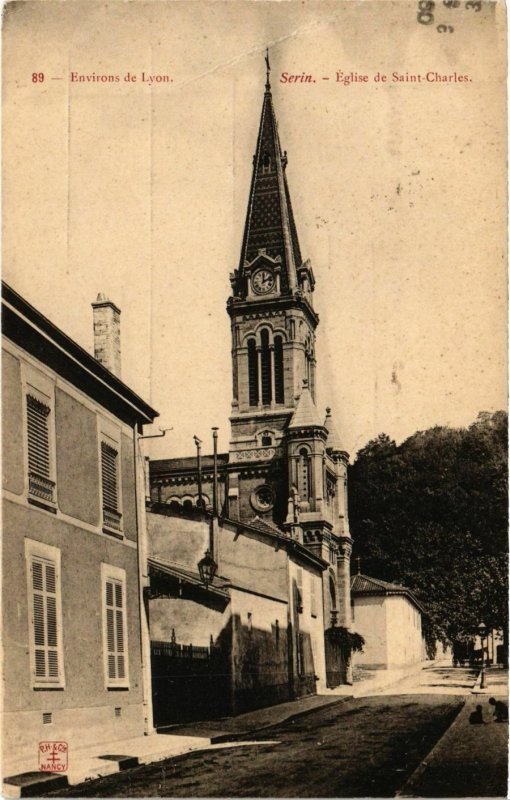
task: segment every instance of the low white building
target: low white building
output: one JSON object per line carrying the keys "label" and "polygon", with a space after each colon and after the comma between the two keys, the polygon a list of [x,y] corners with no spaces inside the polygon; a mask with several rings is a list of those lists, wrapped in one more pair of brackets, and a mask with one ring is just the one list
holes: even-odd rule
{"label": "low white building", "polygon": [[355,664],[373,669],[401,668],[421,661],[426,658],[425,647],[422,630],[422,617],[424,610],[410,589],[404,586],[384,581],[361,574],[356,574],[351,579],[352,617],[354,629],[366,640],[363,652],[355,655]]}

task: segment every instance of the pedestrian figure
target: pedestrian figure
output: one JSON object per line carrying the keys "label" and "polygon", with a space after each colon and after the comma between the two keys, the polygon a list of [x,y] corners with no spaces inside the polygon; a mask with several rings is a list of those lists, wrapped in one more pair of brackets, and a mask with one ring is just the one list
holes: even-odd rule
{"label": "pedestrian figure", "polygon": [[495,722],[504,722],[508,721],[508,708],[507,704],[502,701],[496,700],[493,696],[488,700],[489,704],[494,706],[494,712]]}
{"label": "pedestrian figure", "polygon": [[470,713],[469,720],[470,724],[485,724],[483,717],[483,710],[481,705],[477,705],[475,710]]}

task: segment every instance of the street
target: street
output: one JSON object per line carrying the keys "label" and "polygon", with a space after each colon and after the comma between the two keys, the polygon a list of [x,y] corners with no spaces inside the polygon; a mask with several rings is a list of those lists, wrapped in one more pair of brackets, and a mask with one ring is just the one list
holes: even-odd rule
{"label": "street", "polygon": [[[51,794],[55,797],[146,797],[391,797],[400,792],[405,796],[506,796],[506,740],[509,726],[493,724],[486,698],[470,695],[474,674],[468,668],[435,667],[430,668],[377,696],[359,698],[315,711],[305,716],[245,737],[246,746],[223,745],[152,765],[139,767]],[[468,711],[479,701],[483,704],[487,724],[480,729],[467,724]],[[441,755],[435,771],[415,770],[432,751]],[[437,743],[446,732],[454,737],[446,752],[447,757],[452,752],[455,762],[449,764]],[[470,744],[459,747],[459,741]],[[428,794],[421,792],[426,785]]]}

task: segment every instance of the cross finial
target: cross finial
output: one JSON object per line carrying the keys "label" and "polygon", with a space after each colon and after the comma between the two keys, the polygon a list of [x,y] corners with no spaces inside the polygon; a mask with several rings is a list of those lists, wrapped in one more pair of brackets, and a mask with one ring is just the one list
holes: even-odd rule
{"label": "cross finial", "polygon": [[268,48],[266,48],[266,54],[265,58],[266,66],[266,84],[265,89],[269,92],[271,88],[270,83],[269,76],[270,70],[269,55]]}

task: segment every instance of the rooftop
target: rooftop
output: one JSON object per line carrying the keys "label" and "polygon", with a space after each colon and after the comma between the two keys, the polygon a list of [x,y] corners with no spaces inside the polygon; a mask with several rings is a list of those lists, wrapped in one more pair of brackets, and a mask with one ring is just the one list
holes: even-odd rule
{"label": "rooftop", "polygon": [[2,334],[43,363],[128,423],[151,424],[159,414],[131,389],[20,295],[3,280],[2,285]]}
{"label": "rooftop", "polygon": [[388,596],[395,595],[399,595],[406,596],[422,613],[426,613],[423,607],[409,588],[400,584],[385,581],[359,573],[351,577],[351,593],[354,595],[384,595]]}

